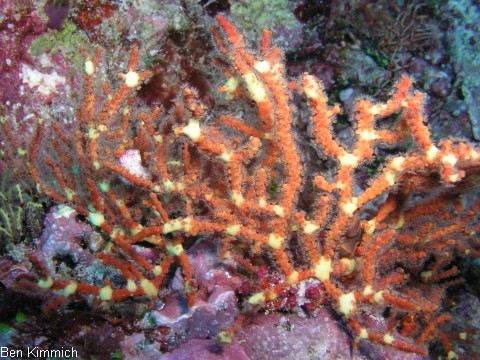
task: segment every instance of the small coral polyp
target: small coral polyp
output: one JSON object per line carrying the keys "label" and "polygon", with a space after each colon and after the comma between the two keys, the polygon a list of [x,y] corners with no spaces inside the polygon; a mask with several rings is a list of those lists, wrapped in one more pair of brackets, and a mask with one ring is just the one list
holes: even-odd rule
{"label": "small coral polyp", "polygon": [[[46,308],[52,310],[69,298],[92,296],[99,301],[119,301],[133,297],[156,298],[169,282],[168,270],[175,262],[183,272],[183,291],[190,306],[194,306],[197,292],[201,292],[188,250],[196,237],[211,237],[220,244],[219,258],[236,262],[249,286],[242,293],[244,306],[284,310],[297,306],[288,299],[306,283],[319,289],[350,328],[356,342],[366,340],[408,352],[427,355],[427,343],[438,336],[441,323],[450,318],[443,313],[447,287],[459,280],[443,281],[459,275],[450,262],[457,256],[479,256],[478,201],[463,201],[462,196],[474,182],[474,173],[480,169],[480,151],[467,142],[444,140],[438,144],[432,142],[424,113],[424,94],[413,90],[409,76],[400,77],[389,100],[382,104],[361,98],[355,105],[355,143],[349,148],[337,140],[331,125],[341,110],[338,105],[330,106],[321,82],[313,75],[306,74],[291,82],[287,78],[281,50],[270,45],[270,32],[264,32],[258,53],[248,48],[234,26],[225,17],[217,16],[218,26],[212,28],[213,39],[228,66],[226,84],[219,88],[229,101],[248,101],[256,108],[256,118],[247,120],[224,114],[213,114],[215,122],[206,121],[208,109],[199,101],[194,90],[184,86],[175,103],[175,109],[167,114],[156,108],[139,112],[134,105],[137,88],[153,74],[138,69],[138,49],[134,49],[119,84],[106,84],[98,91],[101,50],[92,55],[85,52],[83,99],[77,113],[78,131],[68,135],[57,124],[52,127],[57,138],[51,142],[46,137],[46,121],[39,120],[35,135],[25,154],[13,154],[18,145],[6,119],[2,121],[5,137],[11,143],[10,156],[24,159],[27,178],[45,195],[59,203],[65,203],[88,220],[110,243],[96,257],[122,274],[123,282],[106,276],[101,285],[62,278],[52,270],[38,268],[38,287],[59,297]],[[314,145],[323,156],[337,163],[334,174],[308,174],[295,135],[296,112],[292,97],[295,93],[305,97],[310,107],[311,135]],[[354,174],[366,164],[376,159],[379,145],[408,149],[391,155],[363,189],[358,189]],[[364,314],[381,313],[388,308],[389,316],[380,326],[372,327]],[[161,250],[156,257],[145,259],[140,249],[152,246]],[[313,187],[307,212],[300,203],[301,194]],[[382,120],[393,115],[399,119],[395,124],[383,125]],[[268,276],[261,278],[256,275],[268,266]],[[271,184],[277,184],[273,197]],[[79,168],[71,171],[72,162]]]}

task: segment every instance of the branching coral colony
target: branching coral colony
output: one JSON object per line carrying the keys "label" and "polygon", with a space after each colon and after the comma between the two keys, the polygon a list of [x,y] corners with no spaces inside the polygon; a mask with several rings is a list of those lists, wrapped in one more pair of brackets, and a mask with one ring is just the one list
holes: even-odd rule
{"label": "branching coral colony", "polygon": [[[79,126],[72,138],[52,121],[55,140],[47,140],[46,121],[40,119],[32,142],[23,150],[8,125],[8,117],[1,120],[5,139],[11,146],[6,156],[23,158],[29,176],[41,192],[57,202],[67,204],[84,216],[112,243],[96,256],[105,263],[120,270],[125,281],[119,285],[106,278],[101,286],[63,278],[38,265],[38,286],[59,295],[46,309],[53,309],[69,297],[92,295],[100,301],[118,301],[134,296],[156,297],[167,280],[166,275],[171,263],[182,267],[185,293],[191,306],[198,288],[186,249],[196,235],[209,235],[221,244],[220,257],[232,259],[252,273],[265,266],[281,280],[257,282],[246,299],[252,306],[270,305],[281,310],[285,291],[308,279],[316,279],[355,337],[414,353],[427,354],[427,343],[438,334],[438,325],[450,318],[441,311],[446,288],[456,281],[457,269],[450,264],[455,256],[479,256],[477,202],[463,200],[460,195],[475,185],[475,173],[480,167],[480,151],[468,143],[446,140],[437,145],[432,142],[423,111],[424,94],[412,90],[412,80],[405,76],[400,79],[387,103],[375,103],[368,99],[357,100],[354,117],[356,141],[350,149],[337,141],[331,127],[341,108],[329,106],[321,84],[314,76],[305,74],[295,82],[287,82],[281,52],[269,44],[270,33],[265,30],[259,55],[249,50],[233,25],[220,15],[217,27],[212,28],[213,39],[229,67],[225,72],[228,81],[220,89],[228,98],[254,101],[258,118],[245,120],[229,115],[214,115],[215,123],[206,122],[207,110],[189,87],[182,88],[171,113],[165,115],[159,110],[133,112],[136,90],[150,75],[150,71],[137,71],[138,49],[133,50],[126,72],[118,75],[122,83],[114,90],[104,82],[101,92],[97,87],[101,56],[99,48],[92,57],[85,52],[85,75],[83,100],[77,114]],[[294,91],[306,96],[311,110],[312,136],[319,151],[337,162],[336,174],[308,175],[293,132],[296,113],[290,100]],[[376,158],[375,151],[379,144],[391,146],[408,143],[407,150],[390,157],[364,189],[358,189],[354,174],[364,164]],[[372,328],[365,319],[367,309],[388,309],[389,313],[385,332]],[[308,180],[315,186],[313,211],[302,210],[299,198]],[[138,254],[138,248],[148,243],[163,250],[158,262],[150,262]],[[394,125],[382,126],[382,120],[393,115],[399,119]],[[294,245],[303,256],[300,262],[290,251]],[[271,183],[278,184],[277,193],[272,196]],[[365,207],[376,198],[375,206]]]}

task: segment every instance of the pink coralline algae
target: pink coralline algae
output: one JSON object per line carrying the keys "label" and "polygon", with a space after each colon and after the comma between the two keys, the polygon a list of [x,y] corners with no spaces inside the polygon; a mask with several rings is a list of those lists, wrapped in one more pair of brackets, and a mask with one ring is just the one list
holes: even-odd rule
{"label": "pink coralline algae", "polygon": [[84,250],[82,244],[92,233],[92,228],[87,224],[79,222],[76,218],[78,214],[71,208],[64,205],[60,205],[51,209],[45,219],[44,230],[39,240],[39,250],[38,254],[42,257],[49,272],[55,272],[56,267],[55,260],[58,259],[67,258],[74,263],[90,263],[94,258],[91,252]]}

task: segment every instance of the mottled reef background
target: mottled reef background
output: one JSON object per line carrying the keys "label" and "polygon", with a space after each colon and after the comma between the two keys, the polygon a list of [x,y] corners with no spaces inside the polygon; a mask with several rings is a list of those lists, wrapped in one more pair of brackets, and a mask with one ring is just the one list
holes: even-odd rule
{"label": "mottled reef background", "polygon": [[[130,48],[139,45],[141,66],[154,71],[154,76],[140,89],[139,96],[147,105],[159,104],[168,111],[181,88],[186,84],[197,89],[201,100],[213,111],[225,111],[229,105],[215,89],[223,80],[213,60],[217,54],[208,30],[216,13],[225,14],[245,34],[248,44],[257,44],[264,28],[272,30],[272,42],[284,50],[288,75],[296,77],[306,72],[321,78],[331,101],[349,109],[359,96],[366,95],[383,101],[401,74],[408,73],[416,80],[415,87],[428,94],[426,110],[434,140],[451,137],[480,142],[480,9],[477,1],[394,1],[208,0],[130,0],[113,1],[40,0],[26,1],[0,0],[0,115],[8,113],[16,119],[15,132],[21,141],[30,138],[37,117],[55,118],[66,131],[74,128],[73,119],[81,92],[83,60],[78,48],[84,48],[91,53],[96,46],[104,48],[105,77],[112,78],[127,60]],[[91,227],[74,218],[62,217],[65,224],[54,223],[55,211],[52,203],[9,185],[13,173],[0,162],[0,208],[18,218],[10,233],[0,233],[0,346],[16,346],[25,343],[49,347],[76,347],[84,358],[159,358],[158,350],[176,350],[175,355],[164,355],[165,359],[189,358],[195,352],[195,359],[242,358],[245,348],[255,349],[258,358],[268,359],[273,349],[286,359],[305,359],[314,354],[342,353],[344,358],[369,359],[415,359],[420,357],[369,344],[359,351],[350,352],[351,341],[342,324],[326,309],[317,309],[316,318],[303,319],[291,314],[272,314],[255,318],[239,336],[244,349],[231,346],[226,350],[211,339],[238,314],[234,299],[223,298],[228,291],[220,292],[190,318],[180,319],[177,307],[163,312],[161,320],[155,312],[145,312],[146,305],[127,301],[105,312],[77,304],[53,315],[43,315],[40,305],[45,299],[40,295],[17,291],[12,287],[13,281],[30,273],[27,264],[21,261],[23,245],[53,242],[46,234],[58,237],[57,244],[43,247],[58,255],[58,242],[77,244],[76,258],[53,261],[51,266],[63,266],[66,274],[81,260],[89,263],[88,254],[73,238],[92,232]],[[478,334],[480,327],[480,260],[469,260],[456,263],[467,282],[451,291],[453,323],[465,323]],[[211,277],[198,280],[208,287],[210,282],[241,292],[241,280],[224,273],[212,258],[215,249],[206,242],[194,245],[195,265]],[[352,123],[348,113],[339,117],[334,130],[347,142]],[[307,105],[298,98],[299,131],[308,127]],[[93,251],[102,241],[98,234],[89,236],[88,246]],[[316,293],[305,291],[305,304],[321,302]],[[319,330],[330,333],[325,343],[317,337]],[[432,344],[432,354],[442,354],[441,344]],[[21,213],[9,207],[12,203],[21,204]],[[248,111],[229,107],[229,113]],[[220,297],[225,308],[219,310],[217,301]],[[0,217],[0,225],[5,226],[5,217]],[[179,346],[189,340],[188,348]],[[306,305],[302,311],[314,311]],[[154,326],[162,320],[164,327]]]}

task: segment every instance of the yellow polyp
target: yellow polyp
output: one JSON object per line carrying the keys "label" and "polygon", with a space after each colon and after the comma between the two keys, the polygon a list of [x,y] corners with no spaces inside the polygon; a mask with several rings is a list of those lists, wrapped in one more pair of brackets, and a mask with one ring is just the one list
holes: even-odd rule
{"label": "yellow polyp", "polygon": [[255,62],[254,67],[259,73],[265,73],[270,71],[270,64],[269,62],[264,60],[264,61]]}
{"label": "yellow polyp", "polygon": [[133,71],[129,71],[128,73],[124,75],[124,79],[126,86],[131,87],[129,88],[137,87],[139,84],[139,75],[138,73]]}
{"label": "yellow polyp", "polygon": [[383,338],[383,341],[387,344],[392,344],[394,340],[394,338],[391,334],[387,333],[386,333]]}
{"label": "yellow polyp", "polygon": [[350,275],[354,271],[356,267],[356,263],[355,259],[343,258],[341,258],[340,261],[344,264],[346,269],[345,270],[344,274],[346,275]]}
{"label": "yellow polyp", "polygon": [[127,282],[127,290],[133,293],[134,292],[137,290],[137,286],[135,282],[131,279],[128,279]]}
{"label": "yellow polyp", "polygon": [[346,186],[345,183],[344,183],[340,181],[339,181],[337,182],[336,182],[334,186],[336,187],[334,188],[341,189],[345,189]]}
{"label": "yellow polyp", "polygon": [[280,217],[284,217],[285,215],[285,211],[283,207],[279,205],[275,205],[274,207],[273,205],[273,209],[276,215]]}
{"label": "yellow polyp", "polygon": [[239,83],[238,79],[234,77],[230,77],[224,85],[223,84],[222,91],[226,93],[225,95],[225,99],[228,100],[234,99],[233,98],[233,94],[238,87]]}
{"label": "yellow polyp", "polygon": [[315,265],[314,270],[315,277],[316,277],[321,281],[323,281],[328,280],[332,271],[332,263],[331,259],[326,259],[322,256],[317,264]]}
{"label": "yellow polyp", "polygon": [[359,135],[362,139],[367,140],[369,141],[374,140],[378,138],[378,134],[374,131],[368,130],[361,130],[363,131],[359,131]]}
{"label": "yellow polyp", "polygon": [[163,182],[163,185],[167,191],[171,191],[174,190],[175,186],[174,182],[171,181],[171,180],[167,180]]}
{"label": "yellow polyp", "polygon": [[104,223],[105,219],[103,215],[103,214],[96,212],[90,212],[88,216],[88,219],[91,224],[99,227]]}
{"label": "yellow polyp", "polygon": [[183,252],[183,248],[182,244],[172,245],[171,243],[167,243],[167,244],[166,248],[169,255],[172,256],[178,256]]}
{"label": "yellow polyp", "polygon": [[258,292],[249,297],[248,302],[252,305],[257,305],[264,302],[266,298],[265,293],[263,292]]}
{"label": "yellow polyp", "polygon": [[402,171],[403,169],[403,164],[405,160],[405,158],[401,156],[397,156],[399,157],[394,158],[391,163],[392,164],[392,168],[397,171]]}
{"label": "yellow polyp", "polygon": [[366,328],[362,328],[360,329],[359,338],[362,339],[368,339],[368,332]]}
{"label": "yellow polyp", "polygon": [[372,286],[368,285],[364,288],[363,295],[364,296],[368,296],[374,293]]}
{"label": "yellow polyp", "polygon": [[397,230],[401,228],[405,225],[405,221],[404,214],[402,213],[399,218],[397,222],[394,227],[395,230]]}
{"label": "yellow polyp", "polygon": [[106,132],[108,129],[106,125],[102,124],[100,124],[97,128],[98,131],[101,132]]}
{"label": "yellow polyp", "polygon": [[431,277],[433,275],[432,271],[423,271],[425,272],[421,272],[420,275],[423,282],[428,282],[428,281]]}
{"label": "yellow polyp", "polygon": [[163,136],[161,134],[157,134],[153,136],[153,137],[155,141],[155,142],[160,143],[164,142],[163,141]]}
{"label": "yellow polyp", "polygon": [[437,147],[435,145],[431,145],[431,146],[427,151],[427,160],[429,161],[433,161],[437,155],[439,151]]}
{"label": "yellow polyp", "polygon": [[84,65],[84,70],[86,74],[90,76],[94,74],[95,70],[95,67],[92,61],[91,60],[87,60]]}
{"label": "yellow polyp", "polygon": [[107,301],[112,299],[113,291],[111,287],[110,286],[106,286],[102,288],[101,287],[99,294],[100,299],[104,301]]}
{"label": "yellow polyp", "polygon": [[385,179],[390,186],[396,185],[395,184],[396,180],[395,175],[394,173],[390,171],[386,171],[384,175]]}
{"label": "yellow polyp", "polygon": [[71,295],[75,293],[77,288],[77,283],[73,282],[71,282],[64,288],[63,293],[64,294],[62,295],[67,296]]}
{"label": "yellow polyp", "polygon": [[183,165],[180,161],[174,160],[170,160],[172,161],[168,161],[167,164],[173,166],[181,166]]}
{"label": "yellow polyp", "polygon": [[225,152],[221,154],[218,156],[218,160],[219,159],[227,163],[231,161],[232,154],[230,153]]}
{"label": "yellow polyp", "polygon": [[182,224],[180,219],[175,219],[168,222],[163,225],[163,234],[167,234],[173,232],[173,231],[177,231],[182,229]]}
{"label": "yellow polyp", "polygon": [[111,235],[110,236],[111,239],[115,239],[118,235],[119,236],[121,237],[125,235],[125,230],[117,226],[115,227],[114,227]]}
{"label": "yellow polyp", "polygon": [[284,240],[284,238],[274,233],[269,234],[268,245],[274,249],[278,249],[282,247]]}
{"label": "yellow polyp", "polygon": [[57,219],[64,217],[66,218],[70,217],[77,212],[72,208],[66,205],[59,205],[59,206],[56,213],[54,214],[54,218]]}
{"label": "yellow polyp", "polygon": [[453,174],[449,176],[448,177],[448,181],[452,183],[458,182],[461,178],[460,174],[456,173],[458,174]]}
{"label": "yellow polyp", "polygon": [[386,109],[386,105],[384,104],[379,104],[377,105],[373,105],[369,110],[370,113],[374,115],[376,115],[380,114],[380,112],[385,110]]}
{"label": "yellow polyp", "polygon": [[154,297],[157,296],[158,291],[154,284],[150,281],[147,279],[142,279],[140,282],[140,286],[143,290],[146,296],[150,297]]}
{"label": "yellow polyp", "polygon": [[[135,235],[142,231],[143,230],[143,226],[141,224],[137,224],[137,226],[131,229],[130,230],[130,234],[134,236]],[[131,217],[126,217],[129,218]]]}
{"label": "yellow polyp", "polygon": [[221,343],[227,344],[232,342],[233,338],[232,339],[232,334],[226,331],[221,331],[218,335],[218,341]]}
{"label": "yellow polyp", "polygon": [[257,103],[263,102],[267,100],[267,93],[264,84],[257,78],[255,74],[251,73],[248,73],[243,75],[244,80],[251,98],[253,100]]}
{"label": "yellow polyp", "polygon": [[467,334],[466,332],[463,332],[459,333],[459,338],[462,340],[466,340],[467,338]]}
{"label": "yellow polyp", "polygon": [[38,284],[39,287],[43,289],[49,289],[53,284],[53,279],[50,277],[46,278],[48,279],[40,279],[37,284]]}
{"label": "yellow polyp", "polygon": [[338,159],[342,167],[343,166],[349,166],[354,167],[358,164],[359,158],[358,156],[348,153],[346,153]]}
{"label": "yellow polyp", "polygon": [[305,223],[303,226],[303,230],[305,234],[309,235],[313,233],[319,229],[321,227],[311,222],[307,221],[305,221]]}
{"label": "yellow polyp", "polygon": [[227,226],[226,231],[227,234],[231,236],[235,236],[239,233],[240,229],[240,225],[238,224],[235,224]]}
{"label": "yellow polyp", "polygon": [[235,205],[238,207],[240,207],[244,201],[244,200],[243,196],[239,193],[237,192],[233,192],[233,194],[231,196],[232,200],[233,200]]}
{"label": "yellow polyp", "polygon": [[88,138],[94,140],[98,138],[99,136],[99,132],[94,128],[92,127],[88,129]]}
{"label": "yellow polyp", "polygon": [[371,220],[367,222],[364,230],[366,235],[372,235],[374,232],[376,228],[376,223],[374,219]]}
{"label": "yellow polyp", "polygon": [[186,217],[181,223],[184,231],[187,233],[188,233],[192,230],[193,226],[193,221],[191,217]]}
{"label": "yellow polyp", "polygon": [[299,277],[299,273],[297,271],[293,271],[292,273],[288,275],[287,279],[286,279],[288,284],[292,285],[293,284],[297,284],[298,282]]}
{"label": "yellow polyp", "polygon": [[267,202],[265,198],[263,197],[261,197],[258,202],[259,207],[262,208],[266,206],[267,204]]}
{"label": "yellow polyp", "polygon": [[304,83],[305,83],[303,88],[306,96],[311,99],[316,99],[320,96],[321,92],[320,88],[317,81],[315,80],[314,76],[306,74],[304,76]]}
{"label": "yellow polyp", "polygon": [[109,190],[110,185],[109,181],[103,180],[98,183],[98,186],[100,190],[101,191],[105,193],[106,192]]}
{"label": "yellow polyp", "polygon": [[26,150],[22,148],[18,148],[17,150],[17,154],[21,156],[26,155],[27,153],[27,151]]}
{"label": "yellow polyp", "polygon": [[182,128],[181,132],[191,139],[193,142],[198,141],[201,135],[201,131],[199,121],[195,120],[193,118],[189,120],[188,125]]}
{"label": "yellow polyp", "polygon": [[383,295],[383,290],[381,291],[377,291],[379,292],[375,293],[374,297],[373,297],[375,302],[378,304],[383,304],[384,300]]}
{"label": "yellow polyp", "polygon": [[456,359],[458,358],[456,353],[452,350],[450,350],[447,355],[447,359],[450,360]]}
{"label": "yellow polyp", "polygon": [[154,275],[157,276],[161,274],[162,272],[162,267],[160,265],[156,265],[153,270]]}
{"label": "yellow polyp", "polygon": [[353,292],[352,292],[341,295],[338,300],[339,307],[339,311],[346,316],[348,316],[354,311],[356,307],[356,303],[355,296]]}
{"label": "yellow polyp", "polygon": [[341,204],[340,205],[341,208],[347,216],[352,217],[354,213],[357,209],[357,198],[353,198],[349,201],[347,201]]}
{"label": "yellow polyp", "polygon": [[441,159],[442,163],[446,164],[452,167],[456,164],[458,160],[456,156],[452,153],[451,153],[444,155]]}
{"label": "yellow polyp", "polygon": [[113,246],[114,248],[114,243],[110,241],[111,242],[108,242],[105,246],[104,251],[105,253],[109,253],[112,252]]}
{"label": "yellow polyp", "polygon": [[72,201],[75,194],[75,193],[76,192],[71,189],[67,188],[65,189],[64,190],[64,191],[66,195],[66,197],[68,201]]}

